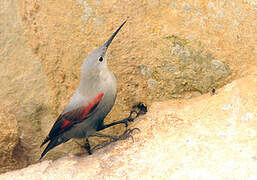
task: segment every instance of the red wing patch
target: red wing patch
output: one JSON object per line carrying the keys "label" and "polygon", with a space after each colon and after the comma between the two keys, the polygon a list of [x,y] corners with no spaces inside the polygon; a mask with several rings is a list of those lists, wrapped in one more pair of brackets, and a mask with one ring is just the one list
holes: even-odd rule
{"label": "red wing patch", "polygon": [[62,133],[67,130],[73,126],[73,124],[78,123],[82,121],[92,112],[93,112],[102,99],[104,95],[104,93],[99,93],[97,97],[92,100],[87,106],[83,106],[79,108],[73,110],[59,116],[57,120],[53,126],[49,134],[49,137],[54,137]]}
{"label": "red wing patch", "polygon": [[82,121],[91,110],[93,107],[99,103],[104,95],[104,93],[100,93],[92,102],[93,103],[91,103],[86,107],[85,108],[85,109],[81,117],[81,119]]}
{"label": "red wing patch", "polygon": [[66,128],[72,124],[71,121],[67,120],[64,120],[63,124],[62,125],[61,129],[65,129]]}

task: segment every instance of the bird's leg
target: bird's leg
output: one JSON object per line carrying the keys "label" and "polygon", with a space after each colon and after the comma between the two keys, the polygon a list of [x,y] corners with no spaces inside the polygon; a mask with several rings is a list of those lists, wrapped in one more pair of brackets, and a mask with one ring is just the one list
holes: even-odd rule
{"label": "bird's leg", "polygon": [[119,137],[120,136],[115,136],[98,133],[96,133],[92,135],[87,136],[90,137],[98,137],[109,138],[113,140],[117,140]]}
{"label": "bird's leg", "polygon": [[86,150],[87,150],[88,154],[91,155],[92,154],[91,147],[89,143],[88,137],[87,139],[86,137],[86,141],[84,145],[83,145],[76,141],[75,142],[80,146]]}
{"label": "bird's leg", "polygon": [[[133,108],[130,112],[130,116],[120,121],[115,122],[105,125],[103,125],[99,128],[96,130],[99,131],[115,125],[120,124],[125,124],[126,128],[128,126],[128,122],[133,122],[134,120],[135,119],[141,115],[145,114],[147,111],[147,106],[146,106],[142,103],[140,103],[132,107]],[[91,153],[92,152],[97,149],[102,148],[110,144],[119,140],[124,140],[128,138],[131,138],[134,142],[134,139],[132,135],[131,135],[133,131],[137,130],[140,131],[140,129],[136,128],[132,128],[134,129],[126,129],[122,135],[118,136],[107,135],[98,133],[96,133],[87,137],[97,136],[96,137],[110,138],[110,141],[106,142],[104,142],[95,146],[91,149]],[[139,111],[134,110],[136,109],[139,109]]]}
{"label": "bird's leg", "polygon": [[[122,120],[115,122],[105,125],[103,125],[98,129],[96,130],[99,131],[115,125],[120,124],[125,124],[126,127],[128,127],[128,122],[133,122],[134,120],[135,119],[141,115],[146,113],[147,111],[147,107],[142,103],[140,103],[134,106],[133,107],[133,110],[130,111],[130,113],[129,117],[126,118]],[[137,108],[140,110],[138,112],[135,110],[134,109]],[[133,114],[136,114],[134,117]]]}
{"label": "bird's leg", "polygon": [[89,141],[87,137],[86,140],[84,147],[87,151],[90,156],[92,154],[91,147],[89,143]]}
{"label": "bird's leg", "polygon": [[[125,124],[126,128],[128,126],[128,122],[130,122],[134,121],[135,118],[139,116],[138,115],[137,111],[133,110],[130,112],[130,113],[129,117],[126,118],[122,120],[118,121],[105,125],[101,126],[98,130],[99,131],[105,129],[109,127],[111,127],[118,124]],[[133,117],[133,113],[136,113],[136,117]]]}
{"label": "bird's leg", "polygon": [[[112,143],[120,140],[124,140],[130,137],[131,137],[134,142],[134,139],[132,135],[131,135],[133,131],[137,130],[140,131],[140,129],[136,128],[132,128],[134,129],[127,129],[123,134],[119,136],[114,136],[108,135],[98,134],[97,132],[96,136],[99,137],[106,137],[111,139],[111,141],[105,142],[102,143],[95,146],[91,149],[91,151],[95,151],[94,150],[102,148]],[[92,136],[94,136],[93,134]]]}

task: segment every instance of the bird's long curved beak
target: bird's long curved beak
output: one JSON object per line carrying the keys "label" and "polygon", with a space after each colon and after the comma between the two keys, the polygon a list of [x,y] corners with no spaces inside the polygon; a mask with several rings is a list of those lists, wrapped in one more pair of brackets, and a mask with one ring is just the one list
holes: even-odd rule
{"label": "bird's long curved beak", "polygon": [[120,26],[113,34],[109,39],[104,45],[107,49],[108,47],[111,43],[112,41],[119,31],[123,26],[126,22],[127,20],[123,22]]}

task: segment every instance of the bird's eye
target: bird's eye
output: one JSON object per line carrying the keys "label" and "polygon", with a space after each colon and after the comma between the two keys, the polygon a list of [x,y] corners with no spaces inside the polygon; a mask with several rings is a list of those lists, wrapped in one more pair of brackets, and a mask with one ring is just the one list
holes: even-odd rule
{"label": "bird's eye", "polygon": [[103,61],[103,57],[101,55],[98,60],[101,62]]}

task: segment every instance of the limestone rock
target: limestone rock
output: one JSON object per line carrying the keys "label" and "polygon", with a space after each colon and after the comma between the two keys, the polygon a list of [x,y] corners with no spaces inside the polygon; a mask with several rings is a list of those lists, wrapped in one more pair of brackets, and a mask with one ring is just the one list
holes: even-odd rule
{"label": "limestone rock", "polygon": [[[128,110],[130,106],[139,101],[143,101],[150,104],[155,101],[184,97],[193,97],[192,93],[199,94],[209,92],[213,88],[218,88],[243,74],[251,64],[255,64],[256,51],[254,37],[256,37],[255,23],[256,11],[252,1],[238,2],[214,2],[207,0],[194,3],[190,1],[186,2],[164,0],[160,1],[112,1],[105,2],[101,1],[84,0],[70,1],[65,0],[61,4],[57,1],[45,1],[23,0],[19,3],[20,15],[26,28],[25,34],[33,49],[39,57],[45,72],[51,96],[51,107],[56,115],[61,112],[77,86],[79,81],[81,64],[88,54],[104,42],[121,22],[128,18],[128,21],[113,43],[108,51],[109,66],[118,78],[118,97],[116,105],[106,120],[108,123],[114,119],[120,119],[124,117],[120,113]],[[170,37],[176,37],[182,41],[182,45],[178,43],[172,44]]]}
{"label": "limestone rock", "polygon": [[40,143],[46,133],[48,126],[48,122],[46,127],[41,121],[46,122],[52,119],[49,108],[47,87],[44,74],[38,57],[34,55],[30,46],[24,36],[24,30],[18,11],[18,5],[17,1],[3,0],[5,1],[0,1],[0,52],[0,85],[0,118],[1,130],[0,141],[5,144],[0,145],[8,147],[1,148],[0,153],[1,158],[0,172],[21,168],[38,160],[39,154],[41,151],[39,148]]}
{"label": "limestone rock", "polygon": [[[0,84],[0,109],[7,104],[9,108],[3,111],[8,115],[4,117],[8,123],[14,115],[17,122],[18,140],[15,150],[20,158],[21,166],[4,165],[13,169],[37,162],[41,152],[39,145],[49,131],[56,118],[61,112],[76,88],[80,78],[80,68],[86,56],[94,49],[103,43],[124,20],[128,19],[127,23],[113,42],[108,51],[108,65],[117,77],[118,85],[117,101],[112,111],[105,121],[107,123],[126,117],[130,107],[139,101],[145,102],[149,105],[157,101],[178,98],[192,98],[222,86],[234,80],[250,74],[250,69],[256,65],[256,21],[257,13],[255,0],[234,1],[215,1],[207,0],[194,2],[190,1],[151,0],[145,1],[135,0],[127,1],[71,0],[55,1],[25,0],[0,0]],[[52,160],[81,151],[75,143],[68,142],[50,151],[46,158]],[[120,134],[124,129],[119,126],[106,131],[110,134]],[[241,119],[245,121],[253,116],[248,113]],[[11,109],[11,117],[8,114]],[[12,161],[17,162],[14,157]]]}
{"label": "limestone rock", "polygon": [[256,137],[257,127],[257,103],[256,99],[257,85],[257,72],[235,81],[218,90],[216,95],[208,94],[187,100],[177,100],[155,103],[151,106],[149,112],[134,123],[134,126],[141,129],[140,133],[134,134],[135,142],[128,140],[118,142],[98,151],[90,156],[86,156],[79,154],[59,159],[55,161],[44,161],[21,170],[5,173],[0,176],[1,179],[10,179],[16,177],[20,179],[89,179],[93,177],[97,179],[190,179],[254,179],[257,177],[256,148],[257,141]]}
{"label": "limestone rock", "polygon": [[12,111],[10,106],[6,105],[4,107],[3,103],[2,106],[0,110],[0,165],[1,163],[0,173],[8,170],[11,169],[10,166],[17,166],[17,162],[15,159],[15,149],[18,144],[19,141],[18,136],[18,130],[17,121],[15,116]]}
{"label": "limestone rock", "polygon": [[[254,23],[256,18],[256,12],[254,6],[241,2],[213,2],[208,0],[196,2],[173,1],[167,0],[158,1],[154,0],[148,1],[133,0],[129,1],[104,1],[82,0],[71,1],[65,0],[60,3],[56,1],[22,0],[19,3],[19,14],[24,26],[24,34],[34,53],[38,56],[46,77],[47,87],[50,94],[49,98],[50,104],[49,108],[53,112],[53,117],[39,122],[45,127],[40,138],[43,139],[59,114],[67,103],[77,86],[80,78],[80,68],[84,60],[89,53],[103,43],[124,20],[128,19],[127,23],[113,42],[108,51],[108,65],[117,77],[118,90],[117,101],[112,111],[106,119],[106,123],[124,118],[128,113],[130,107],[140,101],[150,104],[156,101],[178,98],[191,98],[210,91],[214,88],[218,88],[239,77],[246,72],[251,65],[256,64],[256,53],[255,42],[256,32]],[[47,158],[54,159],[63,156],[69,152],[76,152],[76,145],[65,144],[63,148],[58,148],[48,154]],[[119,126],[106,131],[110,134],[117,134],[123,131]]]}

